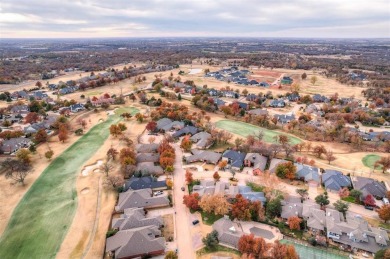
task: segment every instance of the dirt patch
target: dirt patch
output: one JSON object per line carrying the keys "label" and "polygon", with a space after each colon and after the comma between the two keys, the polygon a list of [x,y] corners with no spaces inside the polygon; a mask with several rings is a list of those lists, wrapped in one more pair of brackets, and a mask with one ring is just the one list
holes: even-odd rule
{"label": "dirt patch", "polygon": [[164,224],[164,228],[162,229],[162,233],[165,238],[166,242],[169,242],[170,238],[172,241],[174,237],[174,229],[173,214],[168,214],[162,216]]}
{"label": "dirt patch", "polygon": [[83,189],[82,189],[80,193],[83,194],[83,195],[88,193],[89,192],[89,188],[88,187]]}
{"label": "dirt patch", "polygon": [[221,257],[225,257],[234,259],[238,259],[242,258],[238,255],[233,253],[225,252],[213,252],[215,253],[210,253],[205,255],[197,256],[198,259],[210,259],[214,256]]}

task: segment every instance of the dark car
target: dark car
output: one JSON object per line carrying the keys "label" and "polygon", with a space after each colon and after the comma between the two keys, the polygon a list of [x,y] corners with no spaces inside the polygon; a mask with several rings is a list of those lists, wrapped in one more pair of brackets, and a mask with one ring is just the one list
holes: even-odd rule
{"label": "dark car", "polygon": [[185,191],[185,187],[181,187],[181,190],[184,191]]}
{"label": "dark car", "polygon": [[374,209],[374,207],[370,206],[365,206],[364,205],[365,209],[373,211]]}
{"label": "dark car", "polygon": [[196,220],[192,221],[192,224],[195,225],[199,223],[199,220]]}

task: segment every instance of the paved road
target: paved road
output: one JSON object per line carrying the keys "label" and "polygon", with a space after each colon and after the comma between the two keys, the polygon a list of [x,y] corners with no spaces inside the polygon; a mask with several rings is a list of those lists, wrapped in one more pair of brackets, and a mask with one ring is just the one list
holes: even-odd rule
{"label": "paved road", "polygon": [[174,176],[174,189],[173,193],[174,197],[174,208],[176,212],[175,217],[175,221],[176,235],[178,247],[178,254],[180,259],[195,259],[195,252],[192,244],[193,244],[190,228],[189,221],[190,223],[189,212],[185,205],[182,203],[183,197],[186,192],[181,191],[181,187],[185,185],[185,172],[182,167],[182,152],[178,145],[174,144],[176,156]]}

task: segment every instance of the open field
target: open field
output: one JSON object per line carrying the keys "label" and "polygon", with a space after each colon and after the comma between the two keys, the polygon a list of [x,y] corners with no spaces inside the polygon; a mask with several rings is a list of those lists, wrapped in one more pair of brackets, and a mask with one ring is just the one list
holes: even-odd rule
{"label": "open field", "polygon": [[116,123],[120,120],[118,116],[111,116],[106,121],[99,124],[94,127],[58,157],[47,167],[25,195],[14,211],[7,227],[0,240],[0,258],[54,258],[66,234],[74,216],[77,204],[77,194],[75,188],[75,182],[77,173],[81,167],[100,147],[105,141],[109,134],[108,128],[112,123]]}
{"label": "open field", "polygon": [[243,137],[246,137],[255,133],[262,131],[264,135],[263,140],[270,143],[275,143],[275,136],[281,135],[287,135],[289,138],[292,145],[298,144],[302,142],[301,140],[295,137],[290,136],[286,134],[275,131],[270,130],[239,121],[225,120],[220,120],[215,123],[217,128],[223,129],[237,135],[239,135]]}
{"label": "open field", "polygon": [[381,157],[377,155],[373,154],[370,154],[363,157],[362,162],[365,166],[370,168],[373,169],[378,169],[380,168],[375,168],[375,163],[379,160],[380,160]]}

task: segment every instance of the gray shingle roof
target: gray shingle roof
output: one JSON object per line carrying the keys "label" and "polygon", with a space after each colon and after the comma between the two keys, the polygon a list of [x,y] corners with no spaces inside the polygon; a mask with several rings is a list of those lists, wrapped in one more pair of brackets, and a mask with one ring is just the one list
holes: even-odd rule
{"label": "gray shingle roof", "polygon": [[191,151],[193,155],[186,157],[185,158],[186,162],[189,163],[200,161],[203,161],[208,163],[217,164],[221,157],[221,154],[216,152],[210,151],[193,149]]}
{"label": "gray shingle roof", "polygon": [[129,190],[123,193],[119,193],[119,198],[117,206],[115,208],[116,211],[122,211],[129,208],[143,208],[160,207],[169,205],[169,199],[165,196],[158,196],[152,197],[152,189],[142,189],[140,190]]}
{"label": "gray shingle roof", "polygon": [[176,138],[180,137],[184,135],[190,134],[193,135],[197,133],[198,132],[198,128],[193,126],[187,126],[179,130],[172,134],[172,137]]}
{"label": "gray shingle roof", "polygon": [[364,177],[357,177],[354,179],[356,179],[353,183],[355,189],[362,191],[363,195],[361,196],[365,197],[368,194],[381,198],[386,197],[386,188],[384,184],[373,179]]}
{"label": "gray shingle roof", "polygon": [[310,181],[314,181],[318,183],[320,183],[321,179],[320,181],[319,169],[318,168],[306,165],[304,164],[296,163],[294,164],[297,168],[297,174],[299,178],[305,178],[303,179],[307,182]]}
{"label": "gray shingle roof", "polygon": [[254,169],[259,169],[262,171],[264,171],[267,163],[267,159],[266,157],[261,155],[257,153],[248,153],[245,157],[245,161],[250,161],[250,162],[253,166]]}
{"label": "gray shingle roof", "polygon": [[216,230],[218,233],[218,238],[219,242],[235,248],[238,248],[238,242],[240,238],[240,237],[245,234],[239,230],[238,227],[234,226],[233,222],[229,219],[224,217],[215,222],[213,225],[213,230]]}
{"label": "gray shingle roof", "polygon": [[155,143],[150,143],[152,144],[137,144],[136,147],[136,151],[139,153],[151,153],[156,152],[159,146],[159,145]]}
{"label": "gray shingle roof", "polygon": [[227,158],[232,167],[236,167],[239,168],[243,166],[244,161],[246,154],[246,153],[236,151],[232,150],[227,150],[223,153],[222,157]]}
{"label": "gray shingle roof", "polygon": [[149,176],[142,177],[138,178],[133,176],[125,183],[125,191],[127,191],[129,189],[133,190],[146,189],[148,188],[153,189],[167,188],[166,181],[157,181],[156,179]]}
{"label": "gray shingle roof", "polygon": [[322,181],[326,189],[329,189],[333,190],[338,191],[342,188],[351,186],[351,182],[349,177],[342,174],[341,172],[333,170],[328,170],[327,168],[322,175]]}
{"label": "gray shingle roof", "polygon": [[197,147],[202,149],[206,148],[209,143],[209,139],[211,138],[211,134],[210,134],[206,132],[200,132],[198,133],[197,133],[190,138],[190,140],[194,142],[194,144],[195,142]]}
{"label": "gray shingle roof", "polygon": [[142,208],[133,208],[129,209],[125,209],[124,211],[124,215],[123,213],[120,218],[115,218],[112,220],[112,224],[111,228],[115,229],[124,230],[148,226],[155,226],[159,228],[163,225],[163,220],[161,216],[153,217],[148,217],[148,219],[145,215],[145,210]]}
{"label": "gray shingle roof", "polygon": [[155,163],[159,161],[160,155],[157,153],[138,153],[136,156],[136,162],[138,163],[147,162],[151,162]]}

